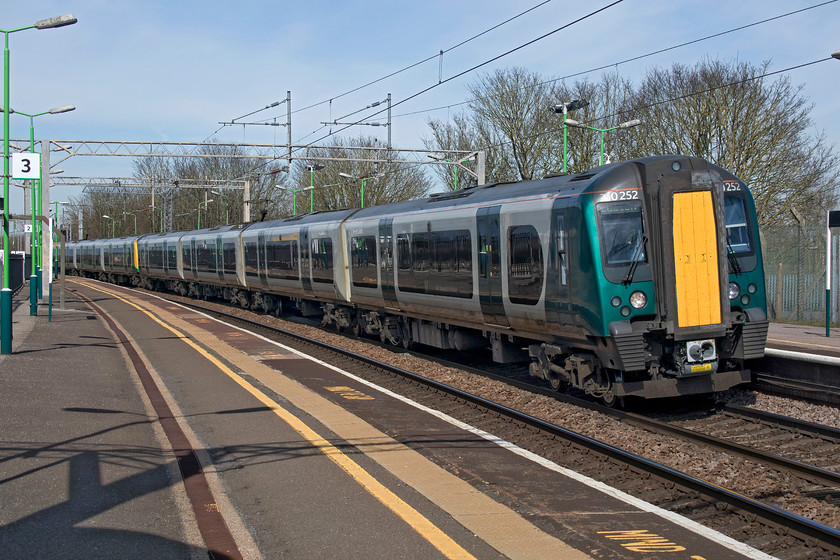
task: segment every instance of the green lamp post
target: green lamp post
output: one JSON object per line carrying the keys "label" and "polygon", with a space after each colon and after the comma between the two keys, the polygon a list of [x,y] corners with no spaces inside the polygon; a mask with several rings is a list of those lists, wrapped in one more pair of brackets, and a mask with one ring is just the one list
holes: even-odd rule
{"label": "green lamp post", "polygon": [[[43,215],[43,200],[41,188],[41,179],[33,179],[30,193],[32,230],[31,247],[30,306],[30,315],[37,315],[37,304],[38,296],[42,291],[42,271],[43,267],[41,242],[42,236],[42,225],[37,216]],[[73,105],[65,105],[42,112],[31,114],[9,108],[7,112],[18,114],[29,118],[30,124],[30,142],[29,153],[34,152],[34,119],[39,116],[50,114],[58,114],[76,110]]]}
{"label": "green lamp post", "polygon": [[350,175],[346,173],[339,173],[339,176],[345,178],[360,181],[360,208],[364,209],[364,187],[365,181],[377,178],[375,172],[373,172],[368,174],[357,176]]}
{"label": "green lamp post", "polygon": [[134,218],[134,234],[136,237],[137,233],[137,215],[134,213],[124,211],[122,216],[128,215],[132,215]]}
{"label": "green lamp post", "polygon": [[569,102],[565,102],[554,106],[553,111],[556,113],[563,113],[563,163],[562,172],[567,172],[567,115],[570,113],[585,107],[589,105],[588,100],[580,99]]}
{"label": "green lamp post", "polygon": [[604,129],[601,129],[584,124],[572,119],[567,119],[565,122],[566,125],[574,127],[592,130],[600,133],[600,152],[599,165],[603,165],[604,151],[604,136],[606,132],[618,129],[626,129],[635,127],[640,125],[642,123],[638,118],[630,121],[624,122],[616,126]]}
{"label": "green lamp post", "polygon": [[228,195],[226,195],[217,190],[211,190],[210,192],[216,195],[221,196],[225,204],[226,216],[226,225],[229,225],[229,202]]}
{"label": "green lamp post", "polygon": [[4,165],[3,208],[3,285],[0,294],[0,354],[12,354],[12,292],[10,287],[9,248],[9,179],[10,175],[9,164],[9,99],[10,95],[9,78],[10,55],[9,46],[9,34],[28,29],[46,29],[60,27],[76,23],[76,19],[71,13],[38,21],[35,24],[10,30],[0,30],[4,35],[5,42],[3,63],[4,68],[3,123]]}
{"label": "green lamp post", "polygon": [[321,164],[314,164],[307,167],[310,173],[310,185],[308,190],[310,191],[310,213],[314,213],[314,172],[319,170],[324,169],[325,166]]}

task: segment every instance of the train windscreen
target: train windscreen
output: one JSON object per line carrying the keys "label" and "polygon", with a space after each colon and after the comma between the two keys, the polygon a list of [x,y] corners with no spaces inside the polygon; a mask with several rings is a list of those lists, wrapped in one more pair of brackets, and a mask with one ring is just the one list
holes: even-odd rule
{"label": "train windscreen", "polygon": [[636,262],[648,262],[643,240],[642,208],[640,202],[610,202],[598,204],[599,221],[604,242],[604,252],[606,265],[621,265]]}

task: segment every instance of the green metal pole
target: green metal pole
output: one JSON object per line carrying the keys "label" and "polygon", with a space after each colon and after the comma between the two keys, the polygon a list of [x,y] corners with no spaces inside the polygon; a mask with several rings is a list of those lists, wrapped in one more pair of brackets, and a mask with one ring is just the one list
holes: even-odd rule
{"label": "green metal pole", "polygon": [[361,179],[361,187],[360,191],[361,199],[361,209],[365,208],[364,207],[364,186],[366,179]]}
{"label": "green metal pole", "polygon": [[567,172],[567,127],[566,123],[567,117],[567,112],[564,104],[563,119],[563,163],[562,172],[565,173]]}
{"label": "green metal pole", "polygon": [[310,167],[310,213],[313,213],[314,209],[314,201],[313,197],[314,189],[314,170]]}
{"label": "green metal pole", "polygon": [[10,56],[8,38],[9,32],[4,31],[5,40],[4,57],[4,101],[3,105],[4,151],[3,202],[3,284],[0,293],[0,354],[12,354],[12,292],[10,288],[10,280],[9,213],[9,118],[9,62]]}
{"label": "green metal pole", "polygon": [[600,131],[601,141],[600,145],[601,149],[600,150],[599,165],[603,165],[603,160],[605,145],[605,134],[606,130],[602,130]]}

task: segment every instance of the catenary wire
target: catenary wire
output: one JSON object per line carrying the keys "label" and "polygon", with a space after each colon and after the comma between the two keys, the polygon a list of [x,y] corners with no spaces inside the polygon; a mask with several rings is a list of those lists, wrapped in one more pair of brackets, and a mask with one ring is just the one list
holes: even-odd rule
{"label": "catenary wire", "polygon": [[[480,63],[429,86],[392,104],[391,108],[395,107],[426,93],[442,85],[474,71],[513,53],[555,34],[596,15],[617,5],[625,0],[615,0],[614,2],[593,11],[551,31]],[[349,128],[367,120],[386,111],[388,109],[381,109],[365,117],[347,125],[337,130],[319,138],[311,143],[316,143],[335,135]]]}
{"label": "catenary wire", "polygon": [[[790,16],[836,2],[839,0],[829,0],[824,2],[751,23],[668,47],[608,64],[542,82],[537,85],[545,85],[614,67],[653,56],[732,33]],[[471,99],[460,102],[439,107],[392,115],[392,119],[453,108],[471,103],[477,99]]]}

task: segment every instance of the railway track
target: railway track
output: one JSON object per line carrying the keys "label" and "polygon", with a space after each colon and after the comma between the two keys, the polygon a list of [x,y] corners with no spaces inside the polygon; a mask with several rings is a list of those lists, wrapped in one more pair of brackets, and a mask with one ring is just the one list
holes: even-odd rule
{"label": "railway track", "polygon": [[[220,310],[177,299],[181,303],[200,311],[241,325],[307,353],[315,351],[320,358],[494,434],[566,467],[601,481],[625,492],[718,530],[769,554],[801,558],[840,558],[840,531],[775,506],[704,481],[635,454],[428,378],[328,344]],[[611,415],[622,422],[696,443],[771,464],[813,485],[814,496],[827,499],[835,493],[840,496],[840,475],[826,468],[820,468],[782,457],[769,458],[754,448],[679,425],[677,421],[666,422],[627,412],[607,409],[586,401],[540,389],[529,383],[503,378],[507,382],[533,392],[545,394]],[[833,439],[837,434],[825,434],[813,437]],[[750,414],[730,408],[727,414]],[[770,420],[756,420],[764,425]]]}

